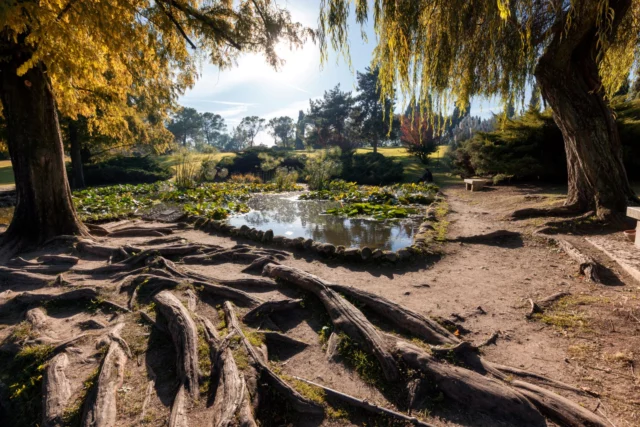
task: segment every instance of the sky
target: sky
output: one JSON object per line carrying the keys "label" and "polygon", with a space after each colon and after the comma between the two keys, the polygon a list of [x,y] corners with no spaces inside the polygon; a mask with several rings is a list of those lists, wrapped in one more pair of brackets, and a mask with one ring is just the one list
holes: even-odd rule
{"label": "sky", "polygon": [[[200,69],[200,77],[192,89],[188,90],[179,100],[180,105],[194,108],[200,112],[212,112],[220,115],[224,118],[229,130],[240,122],[243,117],[256,115],[267,120],[280,116],[289,116],[297,120],[299,110],[307,111],[310,99],[322,98],[323,93],[339,84],[343,91],[354,91],[356,83],[356,71],[363,71],[370,63],[376,40],[371,20],[364,29],[368,37],[368,43],[362,39],[360,28],[351,14],[349,28],[350,49],[352,68],[337,52],[330,52],[328,62],[321,66],[319,46],[309,41],[303,48],[291,51],[287,46],[279,46],[277,51],[286,62],[277,72],[267,64],[262,54],[246,54],[240,57],[236,66],[230,69],[222,70],[205,62]],[[318,0],[306,0],[288,1],[280,0],[279,5],[288,9],[292,15],[292,19],[312,28],[316,28],[320,5]],[[471,115],[487,116],[502,109],[496,103],[487,102],[472,102]],[[266,132],[261,132],[256,139],[257,144],[273,145],[273,138]]]}

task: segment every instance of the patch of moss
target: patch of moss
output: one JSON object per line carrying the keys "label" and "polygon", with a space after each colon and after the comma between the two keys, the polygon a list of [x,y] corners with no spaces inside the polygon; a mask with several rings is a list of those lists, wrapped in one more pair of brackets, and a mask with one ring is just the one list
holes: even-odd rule
{"label": "patch of moss", "polygon": [[96,366],[96,368],[83,383],[83,387],[80,396],[69,406],[65,410],[62,417],[64,426],[71,426],[80,425],[81,422],[82,408],[86,399],[94,385],[100,373],[100,368]]}
{"label": "patch of moss", "polygon": [[31,324],[26,321],[22,321],[14,327],[9,338],[9,342],[21,342],[26,340],[31,339],[36,337]]}
{"label": "patch of moss", "polygon": [[199,367],[201,372],[207,380],[203,381],[200,385],[200,389],[201,393],[205,393],[209,390],[210,382],[208,379],[211,373],[212,365],[210,353],[210,347],[205,337],[205,331],[202,326],[198,326],[198,347],[197,347]]}
{"label": "patch of moss", "polygon": [[384,389],[386,385],[381,367],[375,357],[362,349],[361,346],[344,333],[340,333],[340,342],[338,346],[338,353],[343,357],[345,364],[357,372],[362,379],[368,384]]}
{"label": "patch of moss", "polygon": [[[47,361],[50,357],[54,348],[50,345],[35,345],[23,348],[14,358],[5,353],[0,359],[0,381],[9,386],[9,400],[8,405],[13,416],[13,426],[30,426],[37,425],[41,418],[41,385]],[[20,335],[30,331],[22,325]]]}
{"label": "patch of moss", "polygon": [[249,343],[255,347],[259,347],[263,345],[264,343],[264,335],[258,332],[250,331],[242,331],[249,342]]}
{"label": "patch of moss", "polygon": [[245,371],[250,368],[249,359],[247,353],[243,346],[238,346],[232,350],[233,356],[237,366],[239,370]]}

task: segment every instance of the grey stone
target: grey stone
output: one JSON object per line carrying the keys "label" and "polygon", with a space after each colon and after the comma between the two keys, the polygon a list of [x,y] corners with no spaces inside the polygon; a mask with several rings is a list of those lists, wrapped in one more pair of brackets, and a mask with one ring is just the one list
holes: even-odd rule
{"label": "grey stone", "polygon": [[401,249],[397,251],[396,250],[397,257],[399,261],[406,261],[410,260],[412,256],[411,252],[407,249],[405,248],[406,249]]}
{"label": "grey stone", "polygon": [[336,253],[336,248],[335,246],[331,244],[326,243],[322,245],[322,252],[326,255],[330,256]]}
{"label": "grey stone", "polygon": [[366,261],[367,260],[371,258],[373,252],[371,248],[367,247],[363,247],[361,250],[361,255],[362,259]]}
{"label": "grey stone", "polygon": [[306,239],[303,244],[304,249],[310,249],[313,245],[314,242],[313,239]]}
{"label": "grey stone", "polygon": [[338,245],[337,247],[336,245],[336,255],[342,256],[343,255],[346,248],[342,245]]}
{"label": "grey stone", "polygon": [[359,260],[361,259],[361,250],[358,248],[348,248],[344,250],[343,254],[345,259],[352,261]]}
{"label": "grey stone", "polygon": [[387,261],[392,262],[396,262],[398,259],[398,257],[396,253],[392,251],[384,251],[384,257]]}
{"label": "grey stone", "polygon": [[379,249],[375,249],[372,253],[372,259],[376,260],[382,258],[384,255],[383,251]]}
{"label": "grey stone", "polygon": [[272,241],[272,242],[277,245],[281,245],[285,243],[284,242],[285,237],[280,235],[273,236]]}
{"label": "grey stone", "polygon": [[274,235],[273,230],[270,229],[265,231],[263,236],[262,239],[263,242],[270,242],[274,241]]}

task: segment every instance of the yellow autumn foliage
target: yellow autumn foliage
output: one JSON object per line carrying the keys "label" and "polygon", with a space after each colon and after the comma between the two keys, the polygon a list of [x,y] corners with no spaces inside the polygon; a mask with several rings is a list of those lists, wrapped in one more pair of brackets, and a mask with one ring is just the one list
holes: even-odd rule
{"label": "yellow autumn foliage", "polygon": [[298,47],[310,31],[291,21],[288,11],[279,9],[272,0],[235,1],[225,0],[9,0],[0,2],[0,52],[4,55],[15,50],[27,51],[32,55],[18,68],[21,75],[37,64],[43,64],[50,78],[60,114],[70,118],[85,117],[90,131],[124,141],[142,130],[154,138],[166,137],[163,123],[179,95],[194,83],[202,61],[206,60],[222,68],[232,66],[239,52],[265,52],[268,61],[276,67],[280,64],[274,50],[275,43],[283,39]]}

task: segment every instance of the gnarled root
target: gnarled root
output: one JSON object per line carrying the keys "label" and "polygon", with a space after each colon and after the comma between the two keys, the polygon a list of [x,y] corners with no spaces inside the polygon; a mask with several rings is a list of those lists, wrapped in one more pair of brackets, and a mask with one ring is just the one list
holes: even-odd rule
{"label": "gnarled root", "polygon": [[351,287],[333,284],[326,284],[332,289],[363,304],[378,315],[383,317],[390,321],[396,326],[405,330],[413,334],[431,344],[437,345],[454,344],[459,342],[458,338],[436,322],[420,314],[410,310],[381,296]]}
{"label": "gnarled root", "polygon": [[228,328],[240,337],[244,347],[246,350],[252,365],[262,376],[262,378],[268,382],[272,388],[288,400],[296,411],[304,413],[317,414],[323,413],[323,408],[310,400],[304,397],[286,383],[269,368],[264,359],[247,339],[243,332],[236,315],[233,306],[230,302],[226,301],[223,305],[227,322]]}
{"label": "gnarled root", "polygon": [[83,416],[83,427],[88,427],[99,426],[110,427],[115,426],[117,417],[117,411],[116,402],[117,390],[121,387],[124,377],[125,367],[127,360],[127,349],[123,348],[122,344],[124,340],[118,336],[120,331],[124,326],[123,322],[114,327],[110,334],[108,350],[102,362],[98,379],[90,395],[85,403],[85,408]]}
{"label": "gnarled root", "polygon": [[557,243],[563,250],[568,255],[577,262],[579,263],[579,271],[589,280],[594,283],[601,283],[598,272],[601,266],[591,257],[583,253],[568,241],[561,239],[556,239]]}
{"label": "gnarled root", "polygon": [[167,320],[168,326],[176,352],[177,360],[177,371],[180,384],[185,387],[190,396],[197,399],[199,396],[199,377],[198,354],[197,350],[198,342],[198,338],[196,325],[188,311],[176,297],[170,292],[165,290],[158,293],[153,298],[159,311]]}
{"label": "gnarled root", "polygon": [[517,210],[511,213],[510,219],[514,220],[538,217],[549,217],[554,216],[558,217],[567,216],[571,216],[579,214],[585,211],[584,207],[580,205],[561,205],[559,206],[544,208],[526,208]]}
{"label": "gnarled root", "polygon": [[[362,346],[370,353],[377,357],[385,374],[389,380],[400,379],[399,375],[394,378],[387,374],[385,363],[390,364],[399,373],[397,366],[399,362],[422,373],[430,381],[436,384],[445,396],[476,411],[488,413],[519,426],[542,426],[547,424],[541,412],[555,421],[563,423],[572,420],[570,426],[589,425],[600,426],[604,421],[594,414],[589,413],[587,418],[582,409],[578,410],[575,404],[564,404],[565,399],[545,389],[544,398],[537,396],[529,398],[532,389],[509,383],[499,367],[483,360],[475,354],[476,348],[468,342],[460,342],[453,347],[432,347],[433,355],[401,338],[380,332],[373,326],[359,310],[334,292],[337,286],[327,284],[317,277],[294,268],[269,264],[265,266],[264,273],[271,277],[282,279],[318,296],[328,312],[335,327]],[[441,353],[454,354],[475,370],[465,369],[442,362],[436,356]],[[494,374],[498,379],[488,378],[487,373]],[[530,392],[527,396],[522,392],[525,388]]]}
{"label": "gnarled root", "polygon": [[251,405],[250,397],[244,377],[239,371],[230,348],[229,347],[229,341],[234,334],[234,331],[225,338],[218,350],[218,357],[215,364],[216,370],[219,374],[218,383],[213,406],[214,410],[213,427],[225,427],[235,425],[237,423],[241,426],[252,427],[256,426]]}
{"label": "gnarled root", "polygon": [[43,408],[43,427],[55,427],[63,425],[63,413],[71,394],[70,384],[66,376],[65,370],[68,366],[68,357],[66,353],[59,353],[50,360],[45,370],[42,386]]}
{"label": "gnarled root", "polygon": [[294,377],[296,380],[301,381],[315,387],[322,389],[327,396],[343,402],[349,405],[357,407],[376,414],[385,415],[416,426],[427,427],[434,427],[433,425],[424,422],[414,417],[408,416],[393,410],[376,405],[365,400],[354,397],[338,391],[299,377]]}

